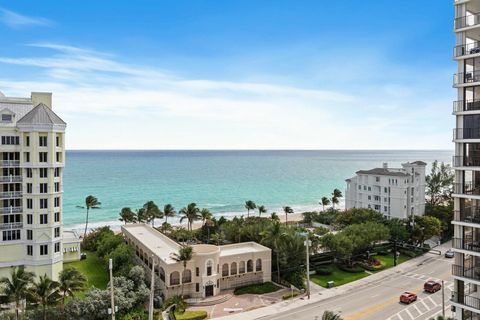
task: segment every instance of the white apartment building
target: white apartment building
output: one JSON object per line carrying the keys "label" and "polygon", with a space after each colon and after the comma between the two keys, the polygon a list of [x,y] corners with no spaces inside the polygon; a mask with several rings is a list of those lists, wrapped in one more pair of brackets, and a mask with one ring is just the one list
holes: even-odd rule
{"label": "white apartment building", "polygon": [[52,93],[31,92],[31,98],[18,98],[6,97],[0,92],[0,232],[0,277],[8,276],[13,266],[25,265],[27,270],[35,272],[37,276],[45,274],[56,281],[63,264],[62,233],[62,192],[63,188],[62,177],[65,161],[65,151],[64,147],[66,123],[52,111]]}
{"label": "white apartment building", "polygon": [[480,154],[480,0],[454,0],[455,11],[454,30],[456,38],[456,45],[454,49],[454,59],[457,63],[457,72],[454,76],[453,86],[456,90],[457,97],[453,104],[453,114],[455,118],[456,127],[453,131],[453,141],[455,145],[455,154],[453,160],[453,165],[455,170],[454,199],[454,231],[455,235],[452,243],[455,254],[452,270],[455,285],[452,300],[452,306],[455,313],[455,319],[480,320]]}
{"label": "white apartment building", "polygon": [[254,242],[246,242],[219,246],[208,244],[201,244],[193,245],[193,258],[188,262],[185,270],[183,264],[172,259],[172,254],[178,253],[182,246],[147,224],[128,224],[121,227],[126,241],[135,251],[137,258],[150,274],[153,267],[155,268],[155,289],[160,290],[165,298],[180,294],[183,286],[183,293],[193,298],[203,298],[218,295],[221,290],[234,288],[240,286],[271,281],[271,249]]}
{"label": "white apartment building", "polygon": [[425,171],[426,163],[421,161],[402,164],[402,168],[389,168],[387,163],[384,163],[382,168],[376,168],[369,170],[361,170],[356,172],[356,176],[346,180],[347,184],[347,188],[345,193],[346,209],[357,208],[368,208],[379,212],[390,218],[406,218],[411,215],[423,215],[425,211]]}

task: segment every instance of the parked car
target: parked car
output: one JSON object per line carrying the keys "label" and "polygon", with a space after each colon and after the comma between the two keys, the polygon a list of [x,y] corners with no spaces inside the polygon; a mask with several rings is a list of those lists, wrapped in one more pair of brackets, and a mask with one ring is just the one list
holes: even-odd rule
{"label": "parked car", "polygon": [[403,303],[409,304],[417,300],[417,295],[415,293],[409,292],[405,292],[401,295],[400,296],[400,302]]}
{"label": "parked car", "polygon": [[444,254],[446,258],[454,258],[454,253],[452,249],[448,249],[445,253],[446,254]]}
{"label": "parked car", "polygon": [[430,280],[424,283],[424,291],[431,293],[434,293],[440,290],[441,289],[441,285],[439,282],[432,280]]}

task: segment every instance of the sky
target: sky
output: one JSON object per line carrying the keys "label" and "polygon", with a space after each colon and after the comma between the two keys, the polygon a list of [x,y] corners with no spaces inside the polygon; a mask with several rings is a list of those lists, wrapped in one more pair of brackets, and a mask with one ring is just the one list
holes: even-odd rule
{"label": "sky", "polygon": [[451,134],[454,123],[451,104],[456,97],[451,83],[455,65],[452,59],[454,42],[453,25],[453,6],[451,1],[425,0],[384,1],[380,0],[289,0],[219,0],[55,1],[0,1],[0,91],[7,96],[29,96],[31,91],[53,92],[53,110],[67,122],[67,149],[453,149]]}

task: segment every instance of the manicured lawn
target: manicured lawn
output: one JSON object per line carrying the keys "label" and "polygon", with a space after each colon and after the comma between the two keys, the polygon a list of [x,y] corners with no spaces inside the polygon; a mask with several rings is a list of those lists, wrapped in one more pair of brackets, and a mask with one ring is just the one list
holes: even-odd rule
{"label": "manicured lawn", "polygon": [[203,310],[193,311],[188,311],[188,310],[183,313],[181,313],[175,312],[175,316],[177,320],[199,320],[207,318],[207,312]]}
{"label": "manicured lawn", "polygon": [[260,284],[256,284],[243,287],[239,287],[234,290],[234,294],[236,295],[249,294],[262,294],[274,292],[280,289],[280,287],[279,287],[274,284],[270,282],[265,282],[267,283]]}
{"label": "manicured lawn", "polygon": [[[394,262],[393,253],[392,253],[388,255],[377,255],[373,257],[375,258],[382,262],[383,265],[385,265],[385,269],[388,268],[392,267],[394,266]],[[412,258],[405,255],[401,254],[400,255],[397,259],[397,265],[398,265]]]}
{"label": "manicured lawn", "polygon": [[311,275],[310,278],[313,282],[321,286],[327,288],[327,281],[334,281],[334,286],[339,286],[368,276],[369,274],[364,271],[357,273],[351,273],[340,270],[336,265],[329,265],[324,268],[328,270],[333,274],[327,275]]}
{"label": "manicured lawn", "polygon": [[65,263],[63,267],[74,267],[76,268],[87,277],[87,287],[95,286],[100,289],[106,289],[109,280],[109,276],[107,271],[103,266],[99,258],[94,252],[90,252],[86,251],[87,259],[73,262]]}

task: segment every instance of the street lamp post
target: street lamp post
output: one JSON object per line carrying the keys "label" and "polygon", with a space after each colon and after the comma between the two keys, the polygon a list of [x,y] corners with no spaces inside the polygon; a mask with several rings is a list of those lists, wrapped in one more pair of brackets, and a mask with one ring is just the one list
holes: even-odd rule
{"label": "street lamp post", "polygon": [[306,265],[307,283],[307,296],[309,300],[310,298],[310,278],[309,259],[309,247],[311,244],[311,242],[308,237],[308,231],[306,234],[306,239],[305,243],[306,249]]}
{"label": "street lamp post", "polygon": [[109,259],[109,266],[110,282],[111,300],[111,308],[112,320],[115,320],[115,309],[114,294],[113,275],[113,263],[112,259]]}

